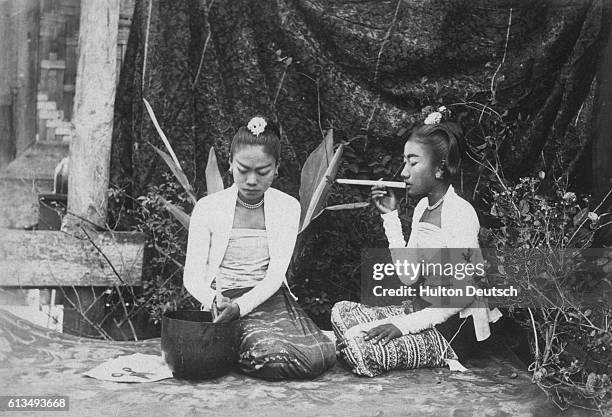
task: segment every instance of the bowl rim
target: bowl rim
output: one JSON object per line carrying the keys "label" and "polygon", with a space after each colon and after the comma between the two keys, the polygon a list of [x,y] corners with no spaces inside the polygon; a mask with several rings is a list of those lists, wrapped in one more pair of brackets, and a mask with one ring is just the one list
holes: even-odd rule
{"label": "bowl rim", "polygon": [[211,321],[196,321],[184,319],[169,317],[168,314],[184,312],[201,313],[205,313],[210,315],[212,320],[212,313],[209,311],[190,309],[186,310],[182,310],[166,311],[162,316],[162,320],[170,320],[183,322],[190,323],[204,323],[209,325],[218,326],[226,326],[235,324],[239,320],[234,320],[229,322],[219,323],[215,323]]}

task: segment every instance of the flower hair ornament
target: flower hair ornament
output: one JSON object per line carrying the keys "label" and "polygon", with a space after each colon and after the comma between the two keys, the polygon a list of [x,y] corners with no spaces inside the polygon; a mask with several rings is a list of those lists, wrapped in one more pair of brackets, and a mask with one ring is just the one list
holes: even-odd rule
{"label": "flower hair ornament", "polygon": [[255,136],[258,138],[259,134],[263,133],[267,125],[267,124],[264,118],[260,117],[254,117],[248,122],[247,126],[248,130]]}
{"label": "flower hair ornament", "polygon": [[432,106],[426,106],[421,111],[421,116],[423,119],[423,124],[433,126],[439,125],[436,127],[443,130],[449,135],[452,135],[457,140],[463,136],[463,130],[460,125],[451,120],[451,112],[447,107],[443,106],[438,107],[437,110]]}
{"label": "flower hair ornament", "polygon": [[423,123],[426,125],[438,124],[442,122],[445,117],[449,115],[450,111],[444,106],[439,107],[437,110],[432,112],[432,106],[428,106],[423,109],[423,113],[428,113]]}

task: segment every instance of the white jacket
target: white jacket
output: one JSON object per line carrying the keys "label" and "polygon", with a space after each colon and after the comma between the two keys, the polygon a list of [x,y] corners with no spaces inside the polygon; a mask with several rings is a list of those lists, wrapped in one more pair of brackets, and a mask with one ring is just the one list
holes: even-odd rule
{"label": "white jacket", "polygon": [[[451,184],[445,195],[441,213],[441,229],[445,248],[479,248],[478,235],[480,227],[477,215],[471,204],[456,194]],[[412,314],[395,318],[392,323],[398,327],[404,334],[417,332],[423,329],[445,321],[452,315],[459,312],[461,318],[472,316],[477,340],[484,340],[490,336],[489,323],[497,321],[501,317],[501,313],[498,309],[490,310],[484,301],[476,300],[469,305],[462,309],[442,308],[428,308]],[[416,248],[417,244],[413,232],[406,244],[397,211],[382,214],[383,224],[390,248],[399,248],[403,247]],[[412,220],[412,230],[415,230],[428,204],[427,197],[420,199],[415,208]]]}
{"label": "white jacket", "polygon": [[[233,223],[238,189],[233,185],[226,189],[202,198],[196,203],[191,216],[183,281],[185,288],[201,303],[203,309],[210,310],[216,292],[210,287],[226,252]],[[245,316],[275,293],[286,280],[285,274],[292,256],[298,232],[301,211],[299,202],[291,196],[273,188],[269,188],[264,194],[264,213],[270,259],[266,275],[253,289],[234,300],[240,306],[240,316]]]}

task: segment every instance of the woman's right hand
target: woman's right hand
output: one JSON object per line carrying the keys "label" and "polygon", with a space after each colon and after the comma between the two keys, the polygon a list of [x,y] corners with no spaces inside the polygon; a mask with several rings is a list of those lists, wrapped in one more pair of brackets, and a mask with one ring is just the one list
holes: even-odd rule
{"label": "woman's right hand", "polygon": [[232,321],[238,319],[240,316],[240,310],[238,304],[234,302],[228,297],[222,296],[221,300],[215,299],[216,307],[218,313],[217,317],[214,318],[213,323],[223,323]]}
{"label": "woman's right hand", "polygon": [[215,294],[210,310],[212,312],[213,318],[213,322],[221,312],[220,306],[225,305],[230,303],[231,299],[222,295],[220,300]]}
{"label": "woman's right hand", "polygon": [[374,204],[377,209],[383,214],[391,212],[397,209],[397,199],[393,191],[389,188],[382,186],[378,185],[374,185],[371,189],[371,197]]}

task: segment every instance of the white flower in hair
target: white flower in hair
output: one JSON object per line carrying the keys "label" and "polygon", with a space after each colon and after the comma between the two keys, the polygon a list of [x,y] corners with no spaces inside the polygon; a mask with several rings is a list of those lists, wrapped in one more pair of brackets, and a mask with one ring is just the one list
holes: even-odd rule
{"label": "white flower in hair", "polygon": [[442,118],[442,114],[439,112],[433,112],[428,115],[424,121],[424,124],[428,125],[441,123]]}
{"label": "white flower in hair", "polygon": [[267,125],[266,120],[261,117],[254,117],[248,122],[247,127],[251,133],[255,136],[257,136],[262,133],[263,133]]}

